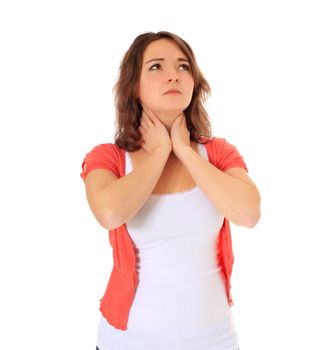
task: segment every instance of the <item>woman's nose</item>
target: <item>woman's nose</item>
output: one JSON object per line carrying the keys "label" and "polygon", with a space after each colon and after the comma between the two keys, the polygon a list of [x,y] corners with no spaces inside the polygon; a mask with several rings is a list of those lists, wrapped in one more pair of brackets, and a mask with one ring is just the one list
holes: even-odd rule
{"label": "woman's nose", "polygon": [[168,77],[168,81],[174,81],[172,80],[179,81],[180,81],[180,77],[179,72],[173,71],[171,72],[169,72]]}
{"label": "woman's nose", "polygon": [[173,78],[169,78],[169,81],[173,81],[173,80],[177,81],[181,80],[177,77]]}

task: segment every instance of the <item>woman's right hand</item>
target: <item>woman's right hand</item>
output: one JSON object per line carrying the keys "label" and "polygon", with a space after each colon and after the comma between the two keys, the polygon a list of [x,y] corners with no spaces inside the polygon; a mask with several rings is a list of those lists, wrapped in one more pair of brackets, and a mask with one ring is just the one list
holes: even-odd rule
{"label": "woman's right hand", "polygon": [[145,149],[148,154],[152,154],[155,150],[160,149],[164,150],[169,153],[172,151],[172,142],[168,132],[165,126],[156,115],[155,113],[148,109],[143,106],[142,112],[139,129],[141,134],[141,145],[143,149]]}

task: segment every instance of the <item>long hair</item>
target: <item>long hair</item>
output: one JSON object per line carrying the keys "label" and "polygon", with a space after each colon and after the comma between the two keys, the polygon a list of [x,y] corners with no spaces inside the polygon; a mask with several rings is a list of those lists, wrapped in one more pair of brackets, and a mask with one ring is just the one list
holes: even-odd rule
{"label": "long hair", "polygon": [[132,44],[124,55],[119,68],[119,77],[113,88],[115,95],[115,107],[116,111],[115,130],[115,144],[120,147],[130,152],[138,150],[142,148],[140,141],[142,135],[138,129],[140,122],[142,111],[142,107],[137,97],[137,88],[141,73],[142,67],[143,55],[146,48],[151,42],[161,39],[168,39],[173,41],[183,53],[189,61],[194,81],[194,87],[191,101],[188,107],[184,111],[187,127],[190,133],[190,140],[200,143],[205,143],[199,138],[202,136],[209,138],[211,137],[211,126],[207,112],[202,104],[210,94],[211,90],[207,81],[203,76],[198,66],[193,52],[190,46],[180,37],[168,31],[160,31],[156,33],[150,32],[144,33],[136,37]]}

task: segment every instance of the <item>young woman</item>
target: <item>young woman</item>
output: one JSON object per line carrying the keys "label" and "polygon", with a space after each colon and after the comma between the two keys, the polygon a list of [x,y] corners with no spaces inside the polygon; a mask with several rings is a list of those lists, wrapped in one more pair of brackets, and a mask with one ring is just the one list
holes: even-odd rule
{"label": "young woman", "polygon": [[101,299],[100,309],[101,313],[97,339],[97,350],[181,349],[194,350],[238,350],[238,339],[230,308],[233,304],[230,291],[230,282],[233,260],[229,222],[246,227],[254,227],[260,218],[260,194],[255,184],[247,174],[248,170],[243,158],[236,148],[223,138],[212,136],[208,116],[202,104],[211,89],[198,67],[193,51],[187,43],[177,35],[164,31],[156,33],[148,32],[138,36],[125,54],[121,63],[119,78],[115,86],[116,114],[116,128],[115,143],[107,143],[95,146],[86,156],[83,162],[81,175],[85,182],[88,203],[97,221],[109,231],[110,242],[113,248],[114,266],[104,295]]}

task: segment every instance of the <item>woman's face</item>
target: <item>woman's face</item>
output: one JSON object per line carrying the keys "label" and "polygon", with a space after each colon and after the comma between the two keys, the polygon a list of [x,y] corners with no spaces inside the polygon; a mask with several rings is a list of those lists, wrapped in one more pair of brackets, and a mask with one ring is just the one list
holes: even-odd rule
{"label": "woman's face", "polygon": [[[192,96],[194,85],[194,80],[191,71],[190,63],[187,58],[173,41],[166,39],[159,39],[149,44],[145,50],[143,58],[141,73],[140,77],[138,95],[143,105],[159,115],[171,116],[175,116],[184,111],[190,103]],[[180,93],[165,93],[170,89],[178,89]]]}

